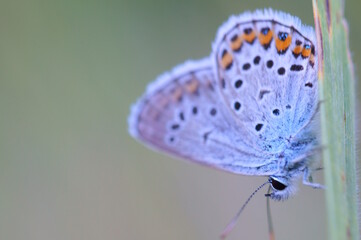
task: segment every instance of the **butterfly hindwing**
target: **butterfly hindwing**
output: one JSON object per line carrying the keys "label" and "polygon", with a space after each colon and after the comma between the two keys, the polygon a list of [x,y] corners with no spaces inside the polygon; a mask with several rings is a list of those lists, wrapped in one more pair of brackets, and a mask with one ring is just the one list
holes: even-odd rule
{"label": "butterfly hindwing", "polygon": [[215,77],[225,105],[229,109],[250,138],[258,138],[258,146],[271,152],[277,152],[282,151],[290,138],[294,137],[309,123],[317,108],[317,57],[315,51],[315,35],[313,29],[302,25],[299,19],[287,14],[267,10],[247,13],[232,17],[220,27],[216,40],[213,45],[213,59],[216,72]]}
{"label": "butterfly hindwing", "polygon": [[129,117],[130,133],[135,137],[149,146],[176,156],[232,172],[245,174],[264,175],[274,172],[277,164],[272,160],[272,156],[253,146],[254,144],[237,124],[230,111],[223,106],[223,101],[217,88],[212,65],[210,57],[199,61],[191,61],[181,65],[169,73],[164,74],[148,87],[147,91],[132,108],[131,116]]}

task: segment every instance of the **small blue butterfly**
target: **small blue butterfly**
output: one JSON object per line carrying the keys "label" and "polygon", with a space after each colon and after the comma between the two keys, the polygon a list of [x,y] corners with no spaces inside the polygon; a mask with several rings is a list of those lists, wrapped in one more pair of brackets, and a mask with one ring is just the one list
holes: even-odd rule
{"label": "small blue butterfly", "polygon": [[230,18],[219,28],[210,56],[198,61],[188,61],[161,76],[148,86],[146,93],[132,106],[128,121],[130,134],[148,146],[171,155],[237,174],[267,176],[273,191],[268,196],[275,200],[285,200],[295,193],[297,179],[303,176],[303,183],[319,189],[321,185],[309,181],[312,171],[313,157],[319,148],[315,131],[314,119],[318,107],[317,54],[315,33],[311,27],[304,26],[299,19],[288,14],[269,10],[248,12]]}

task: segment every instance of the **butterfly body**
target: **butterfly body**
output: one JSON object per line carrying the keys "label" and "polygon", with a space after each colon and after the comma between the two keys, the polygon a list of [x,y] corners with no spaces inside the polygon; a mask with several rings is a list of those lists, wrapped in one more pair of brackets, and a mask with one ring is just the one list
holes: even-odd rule
{"label": "butterfly body", "polygon": [[199,61],[189,61],[162,75],[148,87],[146,92],[132,108],[129,120],[129,130],[132,136],[151,147],[175,156],[237,174],[266,176],[270,176],[273,189],[271,197],[276,200],[283,200],[294,194],[296,180],[303,175],[306,183],[311,170],[312,157],[317,147],[317,140],[314,130],[313,120],[316,113],[318,104],[317,59],[313,28],[303,26],[298,19],[287,14],[266,10],[242,14],[231,18],[220,27],[213,45],[211,55]]}

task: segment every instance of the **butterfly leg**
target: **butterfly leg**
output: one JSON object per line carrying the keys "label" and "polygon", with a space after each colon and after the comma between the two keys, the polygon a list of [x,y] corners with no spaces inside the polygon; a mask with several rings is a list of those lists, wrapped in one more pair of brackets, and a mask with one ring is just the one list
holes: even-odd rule
{"label": "butterfly leg", "polygon": [[304,169],[303,184],[311,187],[317,189],[325,189],[325,186],[317,183],[314,183],[312,177],[311,173],[310,173],[308,168],[306,168]]}

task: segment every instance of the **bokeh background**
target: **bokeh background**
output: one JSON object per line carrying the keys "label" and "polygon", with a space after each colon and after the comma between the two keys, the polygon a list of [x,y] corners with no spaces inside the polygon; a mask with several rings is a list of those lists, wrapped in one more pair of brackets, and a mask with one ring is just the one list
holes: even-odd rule
{"label": "bokeh background", "polygon": [[[140,96],[149,82],[162,72],[189,58],[197,59],[209,54],[212,41],[219,25],[231,15],[254,9],[270,7],[288,12],[301,18],[304,23],[313,25],[311,1],[295,1],[185,0],[181,1],[169,0],[122,0],[118,1],[104,0],[73,1],[15,0],[0,2],[0,239],[218,239],[219,234],[250,194],[265,178],[237,176],[181,161],[149,150],[130,138],[127,132],[127,118],[130,104]],[[285,202],[271,202],[276,239],[326,239],[324,192],[301,186],[298,195]],[[252,200],[244,212],[229,239],[267,239],[266,201],[261,192]],[[346,16],[349,21],[351,46],[356,72],[360,74],[361,54],[360,40],[361,36],[360,20],[361,0],[346,1]],[[318,181],[323,182],[322,175],[317,175]]]}

